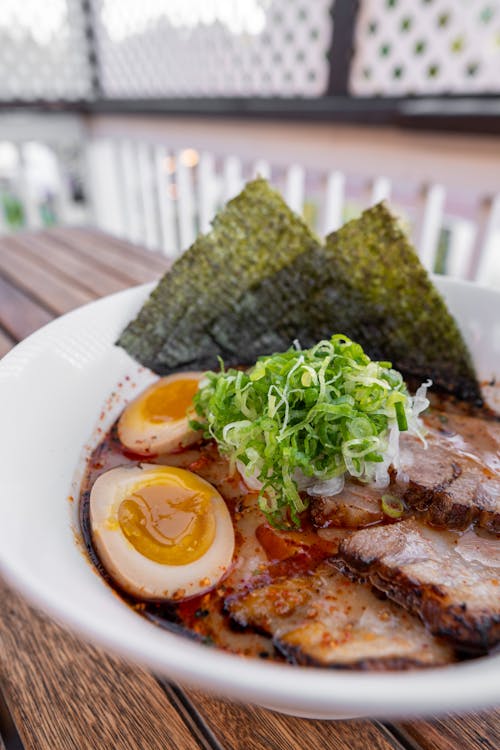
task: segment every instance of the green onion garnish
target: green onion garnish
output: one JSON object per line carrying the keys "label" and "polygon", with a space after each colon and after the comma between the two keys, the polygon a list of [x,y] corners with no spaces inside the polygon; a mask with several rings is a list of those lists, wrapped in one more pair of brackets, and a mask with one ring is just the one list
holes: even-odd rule
{"label": "green onion garnish", "polygon": [[394,406],[395,406],[396,417],[397,419],[398,427],[400,431],[406,431],[408,428],[408,423],[407,418],[405,412],[404,405],[401,401],[397,401]]}
{"label": "green onion garnish", "polygon": [[360,346],[339,333],[307,350],[295,349],[259,358],[255,365],[247,371],[231,369],[207,373],[194,400],[197,418],[191,426],[204,430],[204,437],[216,439],[220,449],[254,486],[260,487],[259,504],[274,525],[298,524],[298,515],[308,506],[308,498],[298,490],[297,479],[304,486],[345,474],[364,482],[388,483],[388,467],[397,461],[398,431],[410,428],[413,433],[420,434],[417,415],[428,403],[421,393],[417,410],[400,374],[387,362],[372,362]]}
{"label": "green onion garnish", "polygon": [[395,496],[388,494],[383,494],[381,500],[381,508],[384,514],[391,518],[400,518],[404,514],[405,510],[405,506],[403,500]]}

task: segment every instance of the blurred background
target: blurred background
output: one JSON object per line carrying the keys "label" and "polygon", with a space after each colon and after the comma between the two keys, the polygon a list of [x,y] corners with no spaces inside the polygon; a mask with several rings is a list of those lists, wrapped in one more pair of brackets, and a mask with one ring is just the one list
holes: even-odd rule
{"label": "blurred background", "polygon": [[2,0],[0,18],[0,234],[60,225],[91,226],[173,257],[190,244],[197,232],[206,230],[216,209],[256,173],[268,177],[320,235],[330,231],[372,203],[387,197],[406,225],[427,268],[500,287],[500,0],[140,0]]}

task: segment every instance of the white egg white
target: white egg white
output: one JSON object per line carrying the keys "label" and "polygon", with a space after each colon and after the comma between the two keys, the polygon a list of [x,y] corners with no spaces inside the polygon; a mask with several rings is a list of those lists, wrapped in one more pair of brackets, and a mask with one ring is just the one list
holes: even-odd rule
{"label": "white egg white", "polygon": [[127,406],[120,417],[118,425],[118,436],[122,444],[131,451],[145,456],[171,452],[199,441],[202,436],[201,431],[193,430],[189,427],[189,420],[188,416],[163,422],[156,422],[148,420],[144,412],[144,405],[149,396],[159,387],[167,383],[179,380],[193,380],[200,381],[204,374],[200,372],[181,372],[160,379],[151,385]]}
{"label": "white egg white", "polygon": [[160,479],[167,485],[173,471],[192,474],[184,470],[149,464],[141,464],[137,466],[126,466],[113,469],[101,475],[92,486],[90,501],[90,519],[93,542],[100,559],[109,574],[126,592],[145,600],[177,600],[199,594],[213,587],[224,576],[231,564],[234,550],[234,532],[232,520],[224,500],[214,487],[199,477],[200,487],[209,494],[215,521],[215,537],[210,547],[198,560],[182,565],[169,565],[156,562],[142,555],[125,536],[119,524],[118,513],[121,502],[137,490],[141,483],[146,483],[152,479]]}

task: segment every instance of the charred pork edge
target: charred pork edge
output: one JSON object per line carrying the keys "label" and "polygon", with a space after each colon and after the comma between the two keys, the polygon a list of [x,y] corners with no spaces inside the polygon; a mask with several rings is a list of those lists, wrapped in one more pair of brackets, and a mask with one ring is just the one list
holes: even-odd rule
{"label": "charred pork edge", "polygon": [[341,571],[345,565],[359,581],[368,581],[377,589],[408,611],[420,617],[423,622],[433,635],[441,637],[456,648],[472,653],[483,654],[487,652],[500,642],[500,615],[467,616],[467,604],[444,604],[447,594],[436,584],[420,584],[400,571],[394,571],[382,563],[377,563],[377,570],[372,570],[372,561],[361,560],[346,553],[341,544],[338,556]]}
{"label": "charred pork edge", "polygon": [[397,657],[377,657],[362,658],[356,661],[348,662],[336,662],[324,663],[302,652],[300,646],[291,646],[277,637],[273,637],[273,644],[291,663],[302,666],[312,666],[327,669],[336,669],[348,671],[352,670],[371,671],[403,671],[411,669],[424,669],[441,666],[450,663],[446,660],[440,661],[430,662],[415,658]]}
{"label": "charred pork edge", "polygon": [[461,472],[450,481],[433,487],[424,487],[413,481],[409,482],[409,487],[403,495],[403,499],[415,516],[425,521],[430,525],[437,528],[463,531],[473,525],[482,528],[496,535],[500,534],[500,514],[495,511],[482,508],[478,505],[468,505],[454,499],[447,491],[453,487],[454,482]]}

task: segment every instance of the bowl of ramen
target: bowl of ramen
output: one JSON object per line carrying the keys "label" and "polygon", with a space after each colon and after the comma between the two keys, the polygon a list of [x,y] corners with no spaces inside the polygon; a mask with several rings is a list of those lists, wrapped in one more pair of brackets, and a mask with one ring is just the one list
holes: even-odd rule
{"label": "bowl of ramen", "polygon": [[[193,258],[199,259],[200,277],[206,270],[199,245],[185,254],[190,288],[181,285],[182,262],[156,287],[145,285],[100,300],[56,320],[17,346],[0,364],[0,448],[4,457],[0,554],[1,571],[33,601],[88,638],[184,684],[292,714],[314,718],[410,715],[479,708],[498,703],[500,620],[500,394],[495,379],[500,376],[500,292],[457,280],[417,275],[420,309],[394,292],[403,268],[383,272],[390,310],[381,312],[381,300],[335,290],[314,240],[305,250],[234,292],[239,274],[212,283],[229,307],[202,299],[192,279]],[[392,227],[382,240],[405,256],[401,232]],[[291,295],[290,278],[298,261],[303,292]],[[167,333],[151,323],[152,313],[169,322]],[[329,319],[320,322],[312,300],[319,300]],[[340,305],[351,310],[351,318],[331,317]],[[398,333],[413,322],[418,333],[405,332],[403,346]],[[363,290],[371,285],[364,271],[359,277]],[[321,277],[321,295],[308,279]],[[382,207],[367,217],[380,223]],[[336,238],[341,248],[356,236]],[[278,300],[276,312],[263,299]]]}

